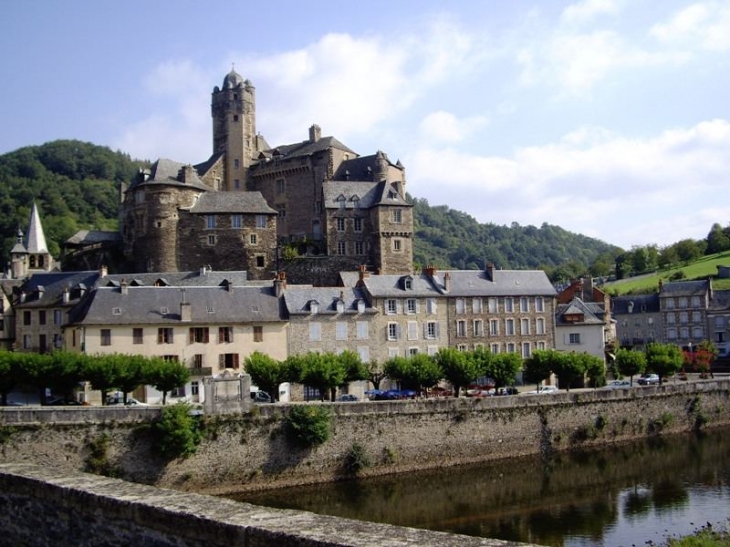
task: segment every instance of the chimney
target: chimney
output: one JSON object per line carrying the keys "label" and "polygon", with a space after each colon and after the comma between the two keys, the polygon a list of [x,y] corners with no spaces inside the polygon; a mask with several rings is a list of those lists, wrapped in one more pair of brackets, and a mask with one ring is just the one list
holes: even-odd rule
{"label": "chimney", "polygon": [[67,304],[69,303],[70,295],[69,287],[64,287],[62,295],[62,302],[63,304]]}
{"label": "chimney", "polygon": [[286,274],[284,271],[280,271],[274,281],[274,285],[275,293],[276,297],[281,297],[286,290],[287,286],[286,278]]}
{"label": "chimney", "polygon": [[206,266],[201,266],[199,270],[199,276],[206,276],[207,272]]}
{"label": "chimney", "polygon": [[108,269],[106,265],[102,265],[99,272],[99,276],[102,280],[103,279],[108,276]]}
{"label": "chimney", "polygon": [[450,272],[446,272],[444,275],[444,289],[446,292],[450,292],[451,286],[451,277]]}
{"label": "chimney", "polygon": [[659,279],[658,287],[659,287],[660,294],[663,289],[663,280],[661,279]]}
{"label": "chimney", "polygon": [[433,278],[436,272],[436,268],[432,265],[427,265],[424,270],[424,272],[429,278]]}
{"label": "chimney", "polygon": [[369,278],[370,275],[366,268],[366,264],[361,264],[359,267],[359,278],[361,281],[365,279]]}
{"label": "chimney", "polygon": [[184,322],[191,322],[191,304],[186,301],[186,290],[184,287],[180,289],[181,294],[180,313],[180,320]]}
{"label": "chimney", "polygon": [[127,280],[122,279],[120,283],[120,293],[123,295],[127,295],[128,293],[128,285],[126,281]]}
{"label": "chimney", "polygon": [[309,142],[314,143],[321,139],[321,128],[317,124],[313,124],[309,129]]}
{"label": "chimney", "polygon": [[494,273],[495,267],[494,263],[490,262],[487,262],[486,265],[485,271],[490,281],[495,282]]}

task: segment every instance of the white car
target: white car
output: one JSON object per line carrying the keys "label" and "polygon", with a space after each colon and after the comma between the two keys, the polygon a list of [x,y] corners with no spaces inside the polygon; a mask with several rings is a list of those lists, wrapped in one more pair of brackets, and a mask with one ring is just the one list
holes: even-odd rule
{"label": "white car", "polygon": [[549,385],[545,385],[547,386],[542,386],[537,390],[528,391],[523,393],[523,395],[550,394],[558,393],[559,391],[558,386]]}

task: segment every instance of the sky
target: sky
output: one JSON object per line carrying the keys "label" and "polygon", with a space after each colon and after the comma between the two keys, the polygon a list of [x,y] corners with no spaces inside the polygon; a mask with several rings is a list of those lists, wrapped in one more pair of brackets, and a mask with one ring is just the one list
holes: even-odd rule
{"label": "sky", "polygon": [[77,139],[123,151],[138,159],[166,158],[192,164],[206,160],[212,153],[211,93],[232,67],[256,87],[257,129],[272,146],[306,140],[312,123],[363,156],[381,150],[405,166],[409,194],[466,213],[483,223],[533,225],[551,224],[628,249],[653,243],[661,247],[686,238],[703,239],[715,222],[727,227],[730,215],[730,0],[572,0],[369,0],[329,1],[169,0],[0,0],[0,75],[0,154],[58,139]]}

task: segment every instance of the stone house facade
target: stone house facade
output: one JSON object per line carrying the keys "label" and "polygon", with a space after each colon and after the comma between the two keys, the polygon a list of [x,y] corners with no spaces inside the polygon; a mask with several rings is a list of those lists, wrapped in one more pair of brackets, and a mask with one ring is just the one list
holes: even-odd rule
{"label": "stone house facade", "polygon": [[661,316],[659,306],[659,298],[657,294],[649,295],[634,295],[611,298],[612,316],[616,323],[616,337],[621,348],[644,350],[649,343],[662,341]]}
{"label": "stone house facade", "polygon": [[711,334],[708,328],[708,310],[713,297],[712,282],[708,279],[697,281],[660,282],[659,289],[659,303],[662,320],[663,335],[662,339],[666,342],[685,348],[691,343],[697,346],[701,341],[710,339]]}

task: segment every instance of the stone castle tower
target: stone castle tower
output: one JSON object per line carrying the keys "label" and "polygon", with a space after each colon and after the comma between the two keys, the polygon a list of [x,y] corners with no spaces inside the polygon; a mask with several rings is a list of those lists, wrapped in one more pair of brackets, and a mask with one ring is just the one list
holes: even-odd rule
{"label": "stone castle tower", "polygon": [[121,227],[124,250],[131,271],[171,271],[194,270],[207,266],[217,270],[247,270],[251,279],[270,279],[281,266],[278,257],[282,245],[295,249],[301,255],[317,256],[319,269],[331,271],[357,270],[363,263],[370,269],[384,273],[408,272],[412,267],[412,208],[405,198],[405,170],[400,162],[392,163],[384,152],[362,157],[333,137],[323,135],[318,125],[311,125],[307,140],[271,147],[257,131],[255,87],[232,69],[224,78],[222,86],[213,88],[211,103],[214,154],[205,162],[193,165],[160,158],[123,192]]}

